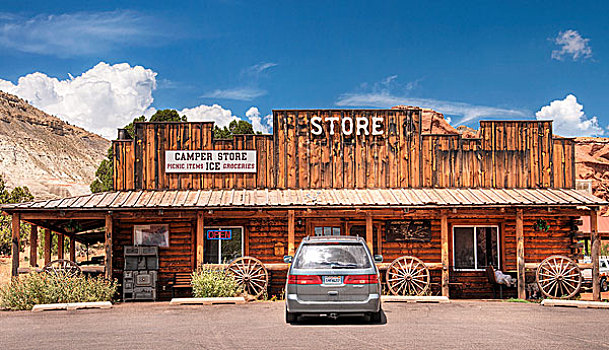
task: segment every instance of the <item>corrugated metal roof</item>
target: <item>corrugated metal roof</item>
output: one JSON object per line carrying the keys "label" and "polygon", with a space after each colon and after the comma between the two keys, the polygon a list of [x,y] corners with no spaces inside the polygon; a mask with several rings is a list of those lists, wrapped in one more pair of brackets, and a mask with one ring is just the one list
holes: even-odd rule
{"label": "corrugated metal roof", "polygon": [[463,206],[477,207],[500,206],[562,206],[607,205],[608,203],[586,192],[572,189],[468,189],[455,188],[433,189],[291,189],[281,190],[273,189],[233,190],[131,191],[99,193],[69,198],[5,205],[0,208],[7,211],[22,210],[86,210],[147,209],[165,208],[172,209],[201,208],[257,208],[280,207],[440,207]]}

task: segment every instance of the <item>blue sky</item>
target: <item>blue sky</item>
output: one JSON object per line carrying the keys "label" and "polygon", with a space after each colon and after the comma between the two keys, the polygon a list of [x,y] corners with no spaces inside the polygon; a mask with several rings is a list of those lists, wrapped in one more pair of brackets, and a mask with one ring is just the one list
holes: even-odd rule
{"label": "blue sky", "polygon": [[[478,1],[464,2],[292,1],[216,1],[171,3],[151,0],[122,2],[58,1],[27,1],[3,3],[0,16],[0,89],[18,94],[41,109],[111,138],[116,128],[135,115],[152,113],[155,109],[176,108],[195,120],[209,118],[223,124],[234,118],[255,118],[258,129],[268,131],[265,118],[273,109],[290,108],[389,107],[399,103],[433,108],[448,115],[452,124],[476,126],[479,119],[555,119],[555,129],[565,136],[608,134],[607,96],[609,37],[609,4],[602,2],[534,2]],[[36,72],[42,73],[18,82],[20,78]]]}

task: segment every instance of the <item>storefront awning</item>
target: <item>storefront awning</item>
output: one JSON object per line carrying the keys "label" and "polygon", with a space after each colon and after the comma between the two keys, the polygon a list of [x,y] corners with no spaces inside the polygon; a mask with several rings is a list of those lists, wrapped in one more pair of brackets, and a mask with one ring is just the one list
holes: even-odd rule
{"label": "storefront awning", "polygon": [[60,210],[85,210],[89,211],[108,210],[153,209],[199,209],[261,208],[354,207],[389,207],[404,208],[427,207],[500,207],[513,206],[532,207],[563,206],[601,206],[609,203],[584,191],[571,189],[465,189],[459,188],[437,189],[408,189],[285,189],[219,190],[174,190],[106,192],[61,199],[4,205],[0,209],[6,212]]}

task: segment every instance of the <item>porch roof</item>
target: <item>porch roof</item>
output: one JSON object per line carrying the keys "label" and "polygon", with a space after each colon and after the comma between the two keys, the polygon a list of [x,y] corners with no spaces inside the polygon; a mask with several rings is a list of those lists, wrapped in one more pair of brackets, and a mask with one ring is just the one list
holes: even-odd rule
{"label": "porch roof", "polygon": [[198,209],[260,208],[353,207],[394,207],[401,208],[424,207],[509,207],[586,206],[594,206],[607,205],[607,202],[584,191],[572,189],[535,189],[427,188],[421,189],[409,188],[407,189],[259,189],[237,190],[170,190],[105,192],[60,199],[11,204],[0,206],[1,211],[10,212],[58,210],[84,210],[88,211],[109,210],[160,209]]}

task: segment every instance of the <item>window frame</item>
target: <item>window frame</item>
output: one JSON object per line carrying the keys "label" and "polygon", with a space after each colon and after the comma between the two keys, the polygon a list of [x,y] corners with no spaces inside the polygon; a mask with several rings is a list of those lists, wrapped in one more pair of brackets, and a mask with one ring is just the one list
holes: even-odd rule
{"label": "window frame", "polygon": [[501,248],[500,234],[501,234],[499,225],[471,225],[464,224],[460,225],[452,225],[452,267],[454,271],[474,272],[485,271],[485,268],[456,268],[455,257],[455,228],[473,228],[473,242],[474,262],[474,266],[477,267],[478,264],[477,259],[477,241],[476,237],[478,228],[496,228],[497,236],[497,269],[501,269]]}
{"label": "window frame", "polygon": [[[207,236],[207,230],[210,229],[215,229],[219,230],[226,229],[233,229],[240,228],[241,230],[241,257],[245,256],[244,253],[244,239],[245,233],[244,226],[204,226],[205,237],[204,238],[205,241],[208,241]],[[222,264],[222,240],[218,240],[218,254],[219,262],[209,262],[209,264]]]}

